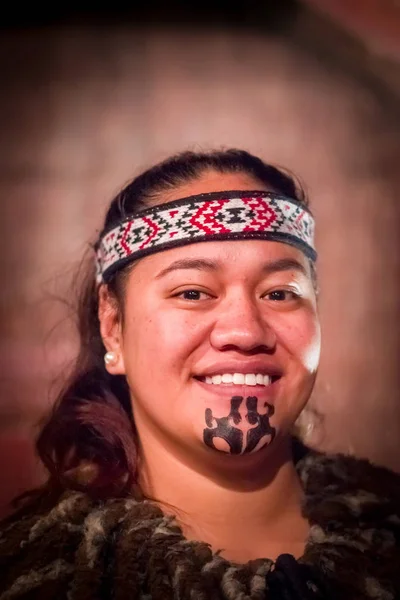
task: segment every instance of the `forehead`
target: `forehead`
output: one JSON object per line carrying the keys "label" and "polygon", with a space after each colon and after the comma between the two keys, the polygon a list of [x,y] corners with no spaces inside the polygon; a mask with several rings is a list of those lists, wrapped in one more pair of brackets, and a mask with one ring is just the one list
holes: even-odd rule
{"label": "forehead", "polygon": [[156,200],[155,204],[161,204],[181,198],[204,193],[234,190],[238,190],[247,191],[251,190],[264,191],[275,191],[272,186],[268,186],[251,175],[243,172],[233,173],[223,173],[211,170],[207,170],[195,178],[171,189],[163,191]]}
{"label": "forehead", "polygon": [[[311,276],[309,261],[301,251],[291,245],[279,242],[260,240],[239,240],[235,241],[215,241],[195,243],[159,252],[139,260],[132,272],[133,278],[140,277],[149,280],[156,279],[165,271],[172,267],[178,267],[173,271],[188,270],[191,261],[204,261],[214,265],[212,271],[227,275],[232,278],[261,274],[269,263],[274,263],[287,260],[287,265],[293,264],[293,270],[296,270],[296,263],[301,266],[307,275]],[[201,262],[192,267],[197,270],[202,270]],[[285,268],[286,273],[291,268]]]}

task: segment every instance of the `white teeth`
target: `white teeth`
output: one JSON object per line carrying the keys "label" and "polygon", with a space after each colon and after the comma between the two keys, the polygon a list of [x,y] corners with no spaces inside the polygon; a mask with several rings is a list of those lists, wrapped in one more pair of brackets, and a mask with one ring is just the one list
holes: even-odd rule
{"label": "white teeth", "polygon": [[211,384],[215,385],[226,384],[243,385],[254,386],[258,385],[269,386],[271,383],[271,377],[267,375],[259,374],[227,373],[211,376],[205,376],[203,380],[207,384]]}
{"label": "white teeth", "polygon": [[233,375],[231,374],[223,374],[222,377],[222,383],[224,383],[228,384],[233,382]]}
{"label": "white teeth", "polygon": [[256,379],[256,375],[252,374],[246,374],[245,377],[245,383],[246,385],[255,386],[257,382]]}

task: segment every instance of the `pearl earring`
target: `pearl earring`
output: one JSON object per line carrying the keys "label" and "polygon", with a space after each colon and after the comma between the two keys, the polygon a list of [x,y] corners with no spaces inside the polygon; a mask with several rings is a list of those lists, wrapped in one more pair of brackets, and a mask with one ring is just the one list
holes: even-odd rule
{"label": "pearl earring", "polygon": [[104,361],[106,365],[110,365],[116,362],[117,359],[116,354],[116,353],[112,351],[108,351],[104,356]]}

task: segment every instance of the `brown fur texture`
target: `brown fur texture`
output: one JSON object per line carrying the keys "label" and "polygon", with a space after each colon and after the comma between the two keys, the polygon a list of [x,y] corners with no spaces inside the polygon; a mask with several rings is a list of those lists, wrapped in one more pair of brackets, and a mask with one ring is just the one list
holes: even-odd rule
{"label": "brown fur texture", "polygon": [[5,523],[0,538],[0,600],[107,600],[137,599],[142,600],[247,600],[330,598],[345,600],[398,600],[400,596],[400,476],[384,468],[375,466],[367,461],[341,455],[330,456],[312,452],[296,464],[305,492],[304,514],[312,525],[303,557],[298,562],[285,555],[275,564],[265,557],[242,565],[231,563],[212,551],[205,543],[186,541],[175,519],[164,515],[158,507],[146,500],[139,501],[129,498],[95,502],[82,492],[66,492],[52,509],[35,509],[23,516]]}

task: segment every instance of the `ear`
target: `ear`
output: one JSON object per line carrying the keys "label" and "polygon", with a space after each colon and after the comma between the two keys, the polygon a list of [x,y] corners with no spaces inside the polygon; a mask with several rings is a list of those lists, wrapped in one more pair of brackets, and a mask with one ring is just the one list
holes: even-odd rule
{"label": "ear", "polygon": [[99,289],[99,301],[98,316],[100,323],[100,331],[103,343],[108,353],[112,353],[105,364],[106,369],[110,374],[117,375],[121,375],[125,374],[125,368],[123,354],[121,309],[118,304],[117,299],[110,292],[107,285],[101,285]]}

